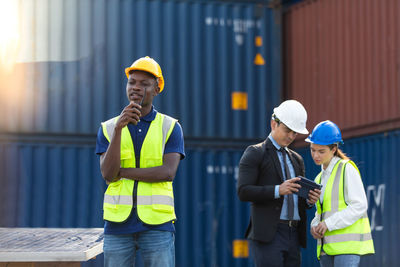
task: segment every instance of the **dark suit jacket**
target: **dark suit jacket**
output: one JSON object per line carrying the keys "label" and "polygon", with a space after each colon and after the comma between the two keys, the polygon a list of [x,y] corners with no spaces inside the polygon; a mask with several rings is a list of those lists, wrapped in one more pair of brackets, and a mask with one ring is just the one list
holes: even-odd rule
{"label": "dark suit jacket", "polygon": [[[239,173],[237,189],[238,195],[241,201],[246,201],[251,202],[251,216],[249,225],[246,231],[246,238],[265,242],[269,242],[274,238],[280,218],[281,211],[283,203],[283,197],[276,199],[274,198],[275,190],[275,186],[283,183],[283,175],[279,159],[275,147],[268,137],[264,142],[247,147],[240,161],[239,168]],[[298,206],[299,214],[301,219],[298,226],[298,232],[299,242],[302,247],[306,248],[306,226],[307,222],[306,215],[306,209],[308,206],[305,199],[298,197]],[[300,155],[289,149],[288,154],[294,168],[296,176],[304,176],[304,162]]]}

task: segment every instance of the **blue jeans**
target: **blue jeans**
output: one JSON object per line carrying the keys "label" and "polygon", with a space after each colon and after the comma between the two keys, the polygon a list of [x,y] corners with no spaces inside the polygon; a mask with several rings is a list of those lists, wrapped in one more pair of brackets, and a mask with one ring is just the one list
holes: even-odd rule
{"label": "blue jeans", "polygon": [[320,256],[320,266],[323,267],[358,267],[360,262],[360,256],[358,255],[352,255],[346,254],[344,255],[336,255],[332,256],[328,255],[324,255]]}
{"label": "blue jeans", "polygon": [[175,259],[174,232],[151,230],[132,234],[114,235],[105,235],[103,248],[104,254],[104,267],[128,267],[135,266],[136,251],[139,250],[142,256],[145,267],[158,267],[160,266],[171,267],[175,266]]}

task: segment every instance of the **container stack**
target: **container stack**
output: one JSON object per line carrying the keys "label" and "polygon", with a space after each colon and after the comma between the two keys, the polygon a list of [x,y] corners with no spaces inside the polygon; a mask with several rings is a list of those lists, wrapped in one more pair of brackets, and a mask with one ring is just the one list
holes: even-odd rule
{"label": "container stack", "polygon": [[[238,200],[236,190],[239,160],[246,146],[263,141],[269,132],[269,122],[272,109],[285,99],[297,99],[307,108],[309,131],[321,120],[333,120],[342,130],[344,141],[343,150],[354,160],[360,169],[369,203],[368,211],[376,253],[362,260],[362,266],[397,266],[400,261],[396,248],[399,191],[396,174],[400,173],[400,165],[395,154],[400,144],[400,82],[398,75],[400,53],[399,18],[400,4],[396,1],[335,0],[277,1],[202,0],[182,1],[173,0],[81,1],[46,1],[26,0],[23,5],[18,1],[0,9],[9,19],[0,24],[7,26],[0,39],[0,177],[0,227],[102,227],[102,200],[106,186],[100,174],[98,157],[95,153],[96,134],[101,122],[118,115],[127,103],[125,68],[138,58],[148,55],[160,63],[166,83],[165,89],[154,101],[156,110],[179,119],[185,135],[186,157],[180,164],[174,183],[176,213],[176,266],[252,266],[243,236],[249,219],[249,205]],[[302,137],[293,144],[305,161],[307,178],[313,179],[320,170],[312,161],[307,145]],[[315,242],[309,234],[308,249],[303,251],[303,266],[318,266],[315,254]],[[86,264],[102,267],[102,257]],[[316,211],[312,208],[308,215],[310,220]]]}
{"label": "container stack", "polygon": [[[246,146],[264,140],[269,131],[269,117],[273,109],[281,101],[281,10],[268,5],[268,1],[146,1],[142,0],[116,1],[41,1],[29,0],[11,9],[19,21],[14,30],[19,32],[19,39],[14,39],[16,49],[0,50],[9,57],[9,65],[1,69],[0,114],[0,178],[2,185],[0,192],[0,225],[4,227],[103,227],[102,208],[103,193],[106,187],[99,170],[99,160],[95,152],[96,135],[101,122],[119,114],[127,103],[125,69],[137,58],[148,55],[160,63],[166,83],[164,91],[155,98],[154,104],[157,110],[179,119],[184,131],[186,147],[186,159],[181,162],[174,184],[177,217],[176,252],[177,266],[252,266],[245,253],[234,256],[233,242],[244,238],[244,234],[249,218],[248,204],[239,202],[236,193],[237,167],[241,155]],[[100,259],[91,265],[103,266]]]}
{"label": "container stack", "polygon": [[[285,93],[287,97],[297,99],[304,104],[309,113],[308,127],[312,129],[318,122],[329,119],[334,122],[341,128],[344,139],[343,149],[359,166],[369,203],[368,213],[371,225],[376,254],[362,259],[361,266],[399,266],[400,259],[395,249],[400,231],[396,224],[400,215],[398,207],[400,186],[397,181],[400,170],[400,162],[396,155],[400,142],[400,82],[398,78],[398,70],[400,55],[399,42],[400,38],[398,13],[400,9],[399,1],[384,1],[380,2],[357,0],[350,1],[318,0],[306,1],[290,6],[283,16],[284,70]],[[308,148],[303,139],[296,142],[299,151],[305,159],[307,176],[314,178],[320,171],[313,162]],[[303,266],[319,266],[316,258],[315,243],[310,234],[309,243],[312,248],[303,252]],[[313,216],[314,209],[309,214],[310,220]]]}

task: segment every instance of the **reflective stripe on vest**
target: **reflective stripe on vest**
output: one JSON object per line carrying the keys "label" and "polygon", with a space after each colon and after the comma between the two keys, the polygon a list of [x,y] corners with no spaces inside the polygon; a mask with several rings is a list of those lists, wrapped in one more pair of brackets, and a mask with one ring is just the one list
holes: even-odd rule
{"label": "reflective stripe on vest", "polygon": [[117,195],[111,195],[105,194],[104,197],[104,203],[107,203],[113,205],[133,205],[133,200],[131,196]]}
{"label": "reflective stripe on vest", "polygon": [[[142,196],[137,200],[137,204],[140,205],[147,205],[158,204],[174,206],[174,200],[172,197],[161,195],[153,195],[151,196]],[[133,201],[132,197],[128,196],[118,195],[107,195],[107,193],[104,197],[104,202],[113,205],[133,205]]]}
{"label": "reflective stripe on vest", "polygon": [[158,204],[165,205],[174,206],[174,200],[172,197],[161,195],[153,195],[151,196],[141,196],[137,201],[137,205],[147,205]]}
{"label": "reflective stripe on vest", "polygon": [[[331,197],[327,198],[325,198],[325,194],[324,195],[324,209],[326,211],[321,213],[321,208],[320,200],[317,201],[317,210],[319,214],[321,214],[321,221],[322,221],[328,218],[333,214],[340,210],[339,209],[338,205],[339,201],[334,201],[339,199],[339,190],[341,178],[343,167],[344,164],[339,160],[336,164],[332,171],[331,176],[326,184],[326,188],[324,192],[326,194],[327,190],[331,190]],[[319,183],[320,183],[322,172],[317,176],[318,177],[314,180]],[[333,180],[331,177],[334,176]]]}
{"label": "reflective stripe on vest", "polygon": [[[174,208],[174,203],[172,186],[172,182],[148,183],[138,181],[137,196],[136,200],[138,217],[146,224],[156,225],[176,219]],[[157,113],[156,117],[151,123],[145,138],[143,142],[140,154],[140,168],[146,168],[160,166],[163,164],[163,157],[165,145],[175,125],[176,120],[161,113]],[[134,201],[133,200],[134,180],[123,178],[109,184],[104,196],[104,219],[113,222],[123,222],[128,218],[131,212]],[[126,168],[136,168],[134,147],[128,127],[123,127],[121,135],[121,147],[120,151],[121,167]],[[116,117],[102,124],[104,134],[108,141],[111,140],[114,128],[119,117]]]}
{"label": "reflective stripe on vest", "polygon": [[351,241],[363,241],[372,240],[372,236],[371,233],[366,233],[364,234],[339,234],[330,236],[326,236],[324,239],[324,242],[329,243],[333,243]]}
{"label": "reflective stripe on vest", "polygon": [[[318,238],[317,245],[317,257],[320,258],[321,249],[323,248],[324,252],[329,255],[353,254],[362,255],[374,253],[374,249],[369,221],[367,213],[364,213],[355,223],[345,228],[326,232],[322,241]],[[333,169],[326,185],[323,200],[322,210],[320,200],[317,201],[317,211],[321,216],[321,222],[347,207],[344,197],[344,184],[345,166],[349,163],[353,165],[358,170],[354,162],[346,160],[339,160]],[[314,180],[320,184],[322,172]]]}

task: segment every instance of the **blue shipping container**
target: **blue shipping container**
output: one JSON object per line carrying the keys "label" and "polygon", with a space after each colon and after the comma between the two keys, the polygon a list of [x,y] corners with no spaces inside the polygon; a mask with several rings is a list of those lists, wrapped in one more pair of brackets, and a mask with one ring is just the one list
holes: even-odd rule
{"label": "blue shipping container", "polygon": [[[100,122],[119,114],[127,103],[125,90],[126,82],[124,68],[131,65],[135,59],[147,55],[156,59],[161,64],[167,87],[154,102],[157,109],[181,120],[186,137],[253,138],[263,138],[269,127],[269,116],[273,108],[279,104],[281,93],[281,9],[270,9],[264,1],[237,2],[221,1],[163,1],[159,0],[93,1],[89,0],[71,1],[62,0],[46,1],[27,0],[23,3],[15,0],[16,10],[14,15],[18,18],[19,26],[14,29],[20,37],[15,45],[19,49],[10,49],[9,54],[13,53],[17,64],[6,73],[0,68],[2,87],[0,91],[0,128],[1,132],[92,134],[96,132]],[[244,108],[248,102],[248,110],[232,109],[232,96],[234,92],[246,93],[248,98],[238,98],[239,108]],[[254,64],[256,58],[261,65]]]}
{"label": "blue shipping container", "polygon": [[101,178],[98,159],[94,154],[94,145],[56,144],[46,143],[0,142],[0,180],[3,185],[0,190],[1,203],[0,208],[0,226],[15,227],[102,227],[102,204],[105,185]]}
{"label": "blue shipping container", "polygon": [[[100,176],[98,158],[94,154],[94,144],[85,140],[68,140],[67,144],[61,144],[61,140],[56,140],[52,143],[28,140],[25,136],[25,140],[0,141],[0,179],[3,185],[0,189],[0,226],[39,227],[102,227],[102,199],[105,185]],[[199,148],[187,148],[187,158],[181,162],[174,184],[177,218],[176,248],[177,266],[251,266],[250,259],[233,259],[232,254],[232,240],[242,239],[249,219],[248,205],[239,201],[236,195],[237,168],[243,149],[215,149]],[[400,165],[396,156],[397,149],[400,145],[400,130],[391,132],[347,140],[343,148],[359,166],[369,201],[369,216],[373,232],[376,254],[362,261],[362,266],[397,266],[400,262],[396,249],[397,239],[400,231],[396,222],[399,217],[398,204],[400,203],[399,184],[396,178],[400,170]],[[303,266],[319,266],[315,254],[315,242],[309,234],[308,249],[302,252]],[[312,161],[308,148],[298,149],[305,160],[307,177],[314,177],[320,170]],[[310,222],[316,209],[311,209],[308,214]]]}
{"label": "blue shipping container", "polygon": [[[61,144],[62,140],[54,139],[52,143],[44,143],[36,140],[32,143],[26,136],[24,140],[0,141],[0,180],[3,185],[0,189],[0,227],[103,227],[102,202],[105,185],[99,171],[99,159],[94,153],[94,143],[84,143],[88,140],[69,140],[71,144]],[[174,182],[176,210],[178,219],[176,223],[176,258],[177,266],[252,266],[249,259],[233,258],[232,242],[237,239],[242,239],[249,219],[248,205],[240,202],[236,195],[237,166],[243,150],[239,149],[220,150],[196,148],[187,148],[187,158],[182,161]],[[93,263],[101,266],[101,257]]]}
{"label": "blue shipping container", "polygon": [[[101,178],[98,159],[94,154],[93,142],[86,144],[86,140],[77,144],[76,140],[60,139],[53,139],[51,144],[47,141],[51,138],[44,138],[47,142],[36,141],[29,144],[29,139],[25,136],[22,141],[17,141],[15,135],[12,142],[0,135],[0,181],[2,185],[0,189],[0,227],[42,227],[69,228],[73,227],[82,228],[103,227],[102,212],[102,204],[105,185]],[[101,254],[94,259],[87,262],[81,266],[103,266],[103,255]]]}
{"label": "blue shipping container", "polygon": [[[361,262],[361,266],[399,266],[400,262],[400,258],[397,249],[398,238],[400,235],[400,227],[397,225],[400,218],[399,206],[400,202],[400,183],[398,177],[400,170],[400,162],[397,154],[400,147],[400,130],[389,132],[345,140],[342,150],[356,163],[360,171],[368,199],[368,215],[371,223],[372,233],[376,254],[364,257]],[[302,257],[303,262],[302,266],[306,267],[319,266],[316,256],[316,242],[309,233],[308,243],[309,248],[303,252]],[[306,176],[313,179],[320,171],[320,167],[315,165],[311,157],[308,147],[298,150],[305,160],[306,172]],[[308,218],[310,222],[314,216],[315,209],[308,211]]]}

